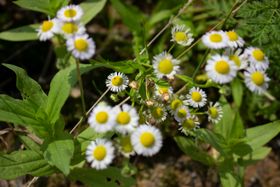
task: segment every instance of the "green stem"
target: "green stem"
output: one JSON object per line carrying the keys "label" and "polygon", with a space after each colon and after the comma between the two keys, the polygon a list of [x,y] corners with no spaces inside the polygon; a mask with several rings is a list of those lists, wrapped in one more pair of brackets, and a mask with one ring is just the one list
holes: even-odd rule
{"label": "green stem", "polygon": [[173,48],[174,48],[176,44],[174,42],[170,48],[169,47],[168,53],[170,53]]}
{"label": "green stem", "polygon": [[210,49],[208,48],[205,53],[202,59],[199,63],[194,72],[192,76],[192,79],[193,81],[198,71],[199,70],[206,59],[210,51]]}
{"label": "green stem", "polygon": [[76,63],[77,77],[80,89],[81,95],[82,108],[83,112],[83,115],[85,118],[86,114],[86,108],[85,104],[84,93],[83,84],[81,76],[79,62],[80,64],[79,60],[76,59]]}

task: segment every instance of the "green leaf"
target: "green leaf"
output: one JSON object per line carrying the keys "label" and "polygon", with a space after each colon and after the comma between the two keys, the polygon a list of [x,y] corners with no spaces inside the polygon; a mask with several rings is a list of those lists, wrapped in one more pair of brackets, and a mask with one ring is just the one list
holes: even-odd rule
{"label": "green leaf", "polygon": [[49,1],[49,5],[52,11],[56,13],[60,8],[67,5],[68,4],[68,0],[47,0]]}
{"label": "green leaf", "polygon": [[19,91],[21,92],[22,98],[27,100],[31,103],[34,104],[34,107],[40,107],[40,106],[45,104],[47,96],[46,95],[43,91],[40,85],[34,80],[29,77],[24,69],[21,68],[10,64],[2,64],[6,67],[10,69],[16,73],[16,85]]}
{"label": "green leaf", "polygon": [[13,123],[16,125],[23,125],[31,131],[38,135],[38,136],[43,137],[47,136],[49,132],[48,129],[47,125],[43,122],[37,119],[36,118],[36,108],[33,108],[33,105],[30,106],[28,102],[20,100],[15,99],[5,95],[0,95],[0,121],[8,122]]}
{"label": "green leaf", "polygon": [[223,187],[242,187],[242,180],[232,172],[224,172],[226,173],[221,173],[219,174],[220,176],[221,183]]}
{"label": "green leaf", "polygon": [[69,134],[65,133],[61,133],[56,136],[57,137],[52,137],[46,140],[43,145],[44,155],[44,157],[49,163],[50,164],[55,166],[66,175],[68,175],[70,171],[70,162],[72,157],[74,153],[74,142],[72,138]]}
{"label": "green leaf", "polygon": [[245,155],[249,154],[253,151],[251,147],[251,146],[244,142],[239,142],[231,146],[231,151],[235,154],[241,157],[245,156]]}
{"label": "green leaf", "polygon": [[123,1],[117,0],[111,0],[111,2],[113,6],[117,11],[120,15],[124,24],[132,31],[141,32],[142,28],[142,26],[141,21],[142,21],[144,17],[142,13],[137,9],[133,6],[125,5],[124,6]]}
{"label": "green leaf", "polygon": [[274,138],[274,137],[278,135],[280,131],[280,122],[279,120],[270,123],[255,127],[247,129],[246,132],[247,136],[246,138],[247,142],[254,150],[264,145]]}
{"label": "green leaf", "polygon": [[215,162],[213,158],[205,152],[199,149],[199,147],[194,144],[193,140],[180,136],[178,136],[174,138],[177,144],[182,151],[188,155],[193,159],[202,163],[209,166],[214,165]]}
{"label": "green leaf", "polygon": [[259,147],[249,154],[248,154],[238,161],[239,165],[244,166],[242,167],[246,167],[255,163],[258,161],[263,159],[270,153],[271,149],[272,148],[266,147]]}
{"label": "green leaf", "polygon": [[231,84],[233,97],[235,103],[238,108],[240,107],[242,103],[243,93],[243,86],[241,80],[237,78],[235,78],[232,82]]}
{"label": "green leaf", "polygon": [[231,130],[230,129],[229,137],[232,139],[237,138],[241,138],[245,136],[245,133],[243,121],[241,117],[239,112],[235,112],[234,117],[234,119]]}
{"label": "green leaf", "polygon": [[23,8],[39,12],[45,13],[47,15],[54,16],[56,15],[56,11],[55,9],[51,9],[50,5],[50,1],[48,0],[18,0],[14,2],[14,3]]}
{"label": "green leaf", "polygon": [[[71,87],[77,82],[76,66],[74,65],[73,65],[69,67],[58,72],[54,77],[51,82],[50,86],[50,90],[48,94],[47,102],[46,107],[46,112],[49,117],[50,123],[53,124],[58,120],[60,113],[61,109],[69,95]],[[90,65],[80,64],[80,68],[81,74],[85,73],[90,70],[94,68]]]}
{"label": "green leaf", "polygon": [[44,176],[52,174],[55,170],[49,165],[48,165],[47,161],[43,159],[42,155],[41,155],[34,151],[29,150],[25,150],[23,151],[17,151],[13,152],[10,154],[0,154],[0,178],[9,180],[12,179],[29,174],[35,176]]}
{"label": "green leaf", "polygon": [[102,10],[106,3],[106,0],[88,0],[80,4],[81,8],[83,9],[84,13],[83,17],[81,18],[81,22],[84,24],[86,24],[91,20]]}
{"label": "green leaf", "polygon": [[140,68],[140,65],[131,60],[123,61],[114,62],[106,61],[99,62],[95,60],[90,60],[90,61],[94,68],[103,67],[109,68],[119,72],[122,72],[128,74],[134,73],[136,70]]}
{"label": "green leaf", "polygon": [[38,38],[36,29],[40,27],[39,26],[38,24],[31,24],[33,25],[28,25],[20,27],[5,31],[1,32],[0,33],[0,39],[10,41],[24,41],[37,40]]}
{"label": "green leaf", "polygon": [[83,182],[86,185],[92,187],[121,187],[130,187],[134,185],[135,183],[135,179],[131,178],[132,177],[128,178],[121,175],[121,170],[112,167],[105,170],[102,170],[98,171],[93,169],[85,168],[75,168],[75,169],[71,171],[70,175],[68,176],[70,180]]}
{"label": "green leaf", "polygon": [[202,140],[207,143],[208,143],[213,146],[216,150],[220,152],[221,154],[226,155],[229,150],[228,146],[225,139],[222,136],[207,129],[198,129],[196,132],[198,139]]}
{"label": "green leaf", "polygon": [[41,154],[40,147],[40,145],[39,145],[27,136],[25,135],[20,135],[17,137],[19,137],[21,141],[28,150],[31,150],[37,152],[39,154]]}
{"label": "green leaf", "polygon": [[153,14],[149,20],[148,20],[147,24],[149,28],[153,27],[155,24],[165,19],[169,19],[173,13],[171,10],[162,10],[158,12]]}

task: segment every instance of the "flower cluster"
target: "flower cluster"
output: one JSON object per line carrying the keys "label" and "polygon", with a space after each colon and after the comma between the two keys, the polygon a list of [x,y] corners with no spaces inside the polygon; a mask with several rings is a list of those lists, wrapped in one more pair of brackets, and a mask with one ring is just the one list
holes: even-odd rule
{"label": "flower cluster", "polygon": [[244,49],[243,48],[245,42],[234,30],[225,32],[223,31],[211,31],[202,36],[202,43],[210,49],[220,49],[222,52],[222,54],[217,53],[212,55],[208,60],[205,69],[209,78],[215,82],[221,84],[225,84],[230,82],[237,77],[238,72],[244,73],[244,75],[241,74],[244,79],[245,84],[249,90],[258,94],[262,94],[268,87],[268,83],[269,79],[265,72],[269,65],[269,62],[263,51],[261,49],[254,47],[248,47]]}
{"label": "flower cluster", "polygon": [[60,9],[57,13],[56,18],[50,19],[43,21],[38,30],[38,36],[40,41],[45,41],[50,39],[56,35],[62,35],[66,41],[66,46],[68,51],[72,53],[75,58],[83,60],[90,59],[94,55],[95,51],[95,44],[93,40],[86,33],[86,29],[84,25],[80,21],[83,15],[83,11],[81,7],[77,5],[70,5]]}

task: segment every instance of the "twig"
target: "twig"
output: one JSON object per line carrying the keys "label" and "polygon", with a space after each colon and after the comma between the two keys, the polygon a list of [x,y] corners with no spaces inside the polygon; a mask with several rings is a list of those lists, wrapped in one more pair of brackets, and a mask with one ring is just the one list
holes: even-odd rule
{"label": "twig", "polygon": [[121,102],[116,106],[120,106],[130,99],[130,96],[129,96],[126,98]]}
{"label": "twig", "polygon": [[31,187],[31,185],[37,181],[39,177],[33,177],[31,181],[25,186],[27,187]]}

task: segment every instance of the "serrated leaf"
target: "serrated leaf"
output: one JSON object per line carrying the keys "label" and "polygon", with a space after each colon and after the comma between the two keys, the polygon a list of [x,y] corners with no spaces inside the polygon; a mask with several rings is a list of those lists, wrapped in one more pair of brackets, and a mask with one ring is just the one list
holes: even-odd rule
{"label": "serrated leaf", "polygon": [[87,24],[90,21],[102,10],[106,3],[106,0],[88,0],[80,4],[81,8],[83,9],[84,13],[83,18],[82,16],[81,21],[83,24]]}
{"label": "serrated leaf", "polygon": [[98,171],[94,169],[84,168],[75,168],[75,169],[71,171],[70,175],[67,177],[71,180],[76,181],[80,181],[82,182],[88,186],[93,187],[120,187],[130,187],[134,185],[135,183],[135,179],[122,176],[120,170],[112,167],[105,170],[102,170]]}
{"label": "serrated leaf", "polygon": [[188,155],[193,159],[202,163],[209,166],[213,165],[215,162],[213,158],[205,152],[199,149],[199,147],[195,145],[195,144],[192,140],[181,136],[178,136],[174,138],[177,144],[182,151]]}
{"label": "serrated leaf", "polygon": [[26,150],[22,151],[16,151],[9,154],[0,154],[0,178],[9,180],[12,179],[29,174],[35,176],[45,176],[50,174],[54,172],[55,170],[48,164],[46,160],[43,159],[42,155],[41,155],[34,151],[29,150]]}
{"label": "serrated leaf", "polygon": [[1,32],[0,35],[0,39],[10,41],[24,41],[37,40],[38,38],[36,29],[39,28],[39,24],[31,24],[33,25],[28,25],[16,28]]}
{"label": "serrated leaf", "polygon": [[43,91],[40,85],[34,80],[28,76],[25,70],[19,67],[9,64],[2,64],[6,67],[12,70],[16,75],[16,85],[19,91],[21,92],[22,98],[27,100],[31,103],[34,104],[34,107],[39,107],[45,104],[47,96],[46,95]]}
{"label": "serrated leaf", "polygon": [[50,164],[54,166],[55,166],[66,175],[68,175],[70,171],[70,162],[72,157],[74,153],[74,142],[72,138],[69,134],[65,133],[61,133],[56,136],[48,139],[44,142],[43,146],[44,154],[43,152],[44,157],[48,162]]}
{"label": "serrated leaf", "polygon": [[280,131],[280,121],[275,121],[273,122],[255,127],[247,129],[246,132],[246,140],[247,142],[254,150],[264,145],[274,138],[274,137],[278,135]]}

